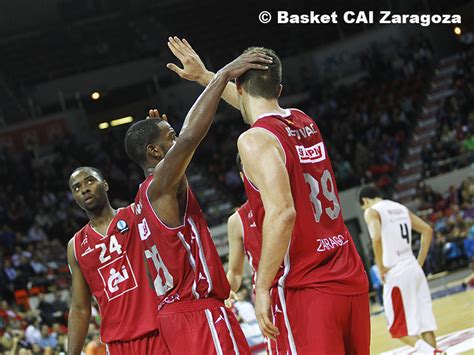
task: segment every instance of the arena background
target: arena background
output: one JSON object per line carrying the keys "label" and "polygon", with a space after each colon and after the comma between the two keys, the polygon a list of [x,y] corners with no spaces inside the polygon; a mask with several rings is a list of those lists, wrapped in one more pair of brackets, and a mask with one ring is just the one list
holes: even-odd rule
{"label": "arena background", "polygon": [[[131,203],[143,174],[126,156],[123,146],[123,136],[130,122],[143,119],[150,107],[167,114],[172,124],[178,131],[186,114],[203,88],[182,80],[164,66],[169,62],[177,62],[165,45],[170,34],[188,39],[210,70],[218,69],[248,47],[258,45],[273,48],[283,60],[283,107],[298,107],[314,118],[323,133],[334,167],[345,220],[368,271],[372,264],[371,245],[356,195],[361,183],[374,182],[387,196],[405,204],[429,221],[436,230],[424,270],[429,277],[441,339],[449,353],[474,352],[474,291],[469,290],[470,263],[474,253],[474,166],[474,3],[465,0],[379,1],[359,1],[354,5],[341,1],[304,5],[288,1],[223,3],[218,1],[140,0],[52,0],[48,1],[20,0],[0,2],[0,352],[17,353],[24,349],[43,354],[46,344],[52,346],[48,353],[65,352],[70,281],[65,244],[88,219],[73,201],[66,182],[71,171],[82,164],[101,168],[111,187],[110,196],[115,208]],[[222,101],[211,130],[199,149],[187,174],[198,197],[225,265],[228,251],[225,221],[246,198],[235,164],[236,138],[246,128],[238,112]],[[394,13],[461,13],[461,25],[388,25],[364,24],[289,25],[261,24],[257,16],[262,10],[301,13],[311,10],[321,13],[367,10],[390,10]],[[402,343],[391,340],[375,292],[372,288],[372,353],[397,352]],[[89,353],[98,347],[99,316],[93,317],[88,338]],[[254,328],[245,333],[257,350],[261,339]],[[414,251],[419,249],[419,240],[414,238]],[[32,336],[40,331],[43,342]]]}

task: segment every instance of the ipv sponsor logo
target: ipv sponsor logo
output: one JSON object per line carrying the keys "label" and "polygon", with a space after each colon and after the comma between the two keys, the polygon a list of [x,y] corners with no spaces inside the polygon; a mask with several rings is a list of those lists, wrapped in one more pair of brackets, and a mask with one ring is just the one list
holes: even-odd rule
{"label": "ipv sponsor logo", "polygon": [[316,163],[322,161],[326,159],[326,154],[324,145],[323,141],[310,147],[299,146],[295,146],[298,154],[299,159],[301,163]]}

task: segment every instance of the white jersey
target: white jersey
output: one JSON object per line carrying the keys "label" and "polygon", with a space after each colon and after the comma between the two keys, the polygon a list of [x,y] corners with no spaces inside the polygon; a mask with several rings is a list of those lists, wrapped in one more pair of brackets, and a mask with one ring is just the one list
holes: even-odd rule
{"label": "white jersey", "polygon": [[383,253],[383,265],[388,268],[392,268],[402,261],[407,261],[407,259],[414,259],[411,243],[412,242],[411,221],[408,209],[404,206],[396,202],[389,200],[382,200],[370,207],[379,213],[381,221],[381,229]]}

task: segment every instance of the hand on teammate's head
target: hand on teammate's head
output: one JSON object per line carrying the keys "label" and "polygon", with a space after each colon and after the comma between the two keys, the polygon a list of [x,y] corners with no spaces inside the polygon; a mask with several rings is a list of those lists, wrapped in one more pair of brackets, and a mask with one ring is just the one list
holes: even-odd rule
{"label": "hand on teammate's head", "polygon": [[268,66],[266,65],[273,63],[273,59],[272,57],[260,52],[248,52],[241,55],[221,69],[219,72],[225,73],[229,80],[232,80],[237,78],[249,70],[255,69],[256,70],[267,70]]}

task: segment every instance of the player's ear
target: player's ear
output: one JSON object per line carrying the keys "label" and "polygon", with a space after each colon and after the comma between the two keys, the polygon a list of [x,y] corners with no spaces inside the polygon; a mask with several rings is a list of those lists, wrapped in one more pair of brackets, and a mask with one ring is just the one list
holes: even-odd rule
{"label": "player's ear", "polygon": [[277,97],[279,98],[281,95],[283,89],[283,85],[281,84],[279,84],[277,90]]}
{"label": "player's ear", "polygon": [[161,148],[157,145],[154,145],[150,144],[148,145],[147,146],[147,155],[148,155],[156,159],[161,159],[164,155],[164,153]]}
{"label": "player's ear", "polygon": [[104,188],[107,193],[109,190],[109,185],[107,181],[105,180],[104,179],[103,184]]}
{"label": "player's ear", "polygon": [[236,85],[237,91],[239,95],[242,95],[243,91],[242,86],[238,79],[236,79]]}

